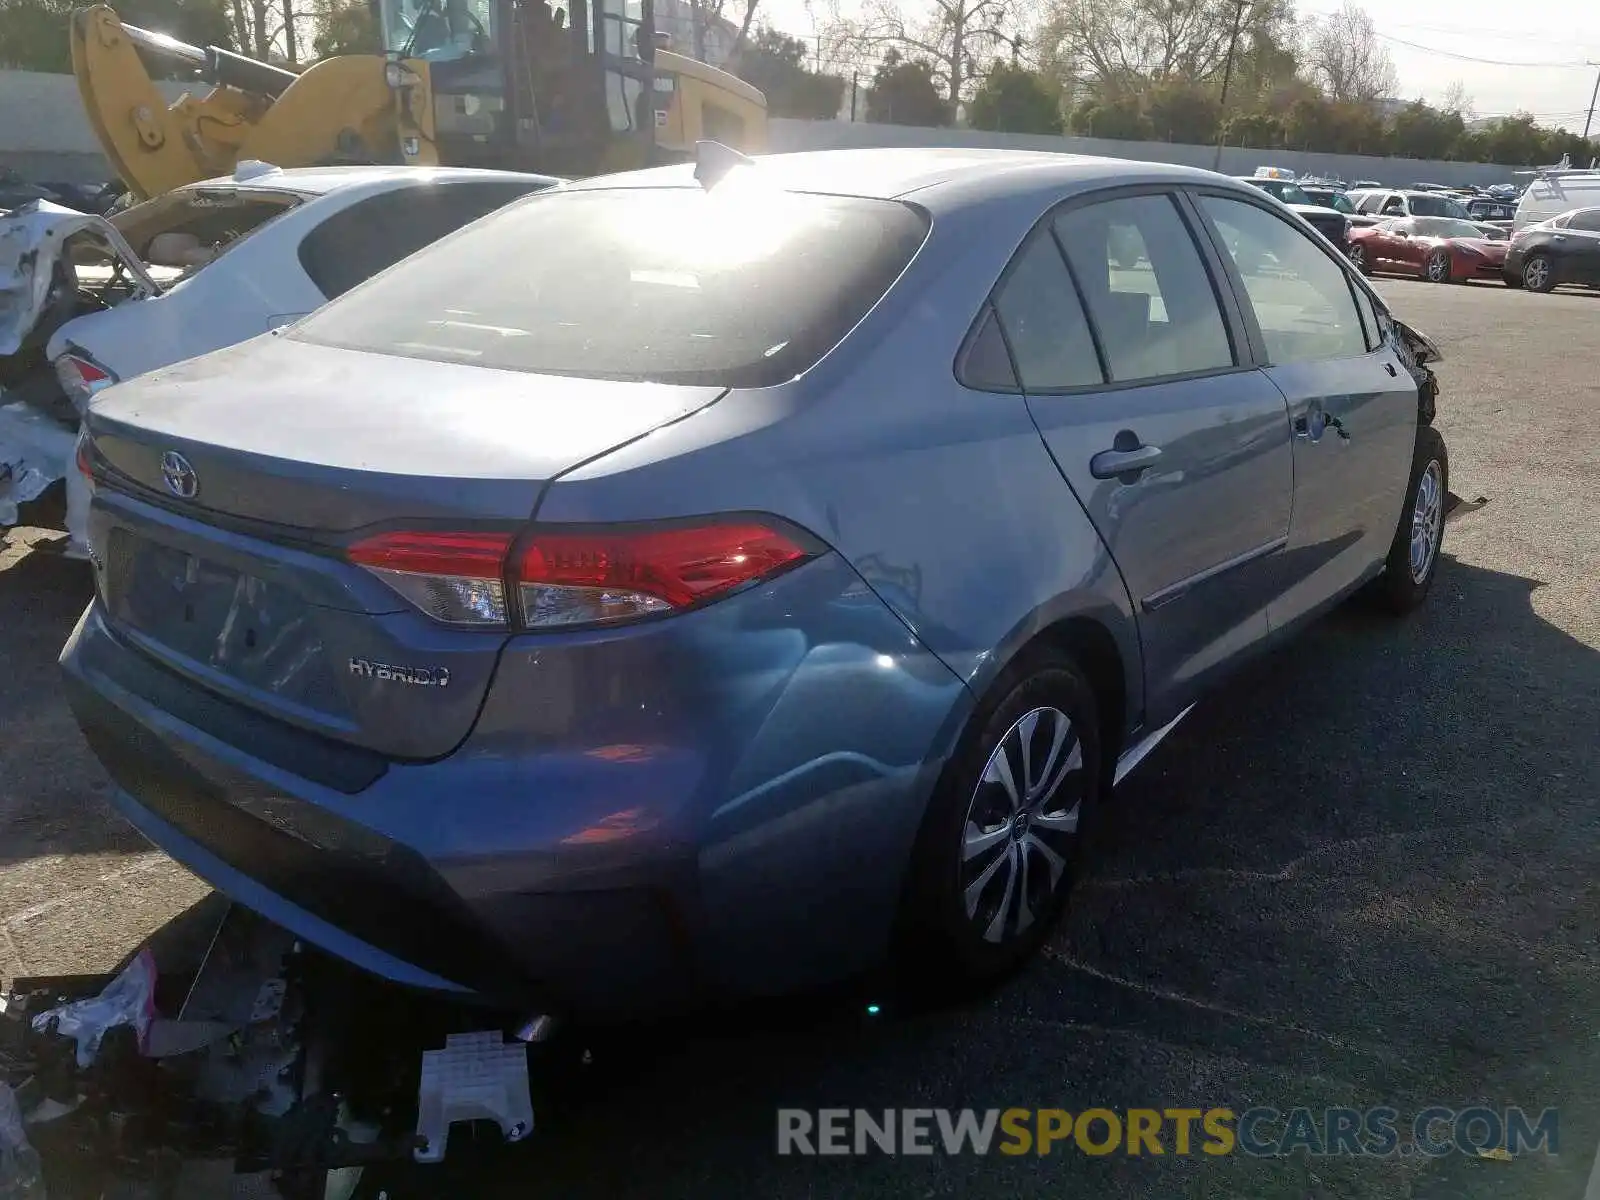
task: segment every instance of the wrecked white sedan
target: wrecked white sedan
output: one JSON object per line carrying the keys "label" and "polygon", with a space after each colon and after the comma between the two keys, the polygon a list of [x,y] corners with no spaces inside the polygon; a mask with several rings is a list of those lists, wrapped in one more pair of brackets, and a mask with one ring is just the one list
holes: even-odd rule
{"label": "wrecked white sedan", "polygon": [[239,342],[288,324],[438,238],[526,194],[555,184],[550,177],[484,170],[357,166],[281,170],[250,162],[230,177],[183,187],[105,219],[37,200],[0,219],[0,527],[23,523],[68,528],[68,554],[81,553],[82,486],[71,466],[79,421],[92,395],[113,383]]}

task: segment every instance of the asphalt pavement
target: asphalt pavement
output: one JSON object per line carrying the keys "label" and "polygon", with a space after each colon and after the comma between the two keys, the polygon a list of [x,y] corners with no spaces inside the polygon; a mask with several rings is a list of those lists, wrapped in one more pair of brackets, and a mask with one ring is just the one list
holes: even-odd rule
{"label": "asphalt pavement", "polygon": [[[1401,623],[1349,605],[1206,701],[1118,792],[1101,857],[1043,959],[995,995],[962,1008],[868,1016],[852,1007],[736,1012],[660,1030],[642,1044],[597,1049],[592,1083],[552,1100],[532,1141],[497,1178],[439,1176],[457,1194],[584,1197],[1223,1197],[1581,1197],[1600,1141],[1600,462],[1600,293],[1531,295],[1494,286],[1379,282],[1396,311],[1444,347],[1439,425],[1449,442],[1453,490],[1488,503],[1448,524],[1440,573],[1427,610]],[[199,882],[148,849],[101,804],[107,784],[72,723],[55,676],[55,655],[89,595],[82,567],[27,548],[40,534],[21,531],[0,556],[0,975],[103,971],[206,893]],[[1064,1142],[1049,1156],[778,1157],[777,1108],[1306,1108],[1392,1106],[1401,1113],[1476,1105],[1559,1110],[1559,1151],[1498,1160],[1471,1156],[1308,1157],[1088,1154]]]}

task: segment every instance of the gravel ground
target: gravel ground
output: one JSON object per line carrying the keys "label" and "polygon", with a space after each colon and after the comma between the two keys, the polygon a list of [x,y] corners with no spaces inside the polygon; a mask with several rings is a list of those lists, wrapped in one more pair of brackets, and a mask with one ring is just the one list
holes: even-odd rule
{"label": "gravel ground", "polygon": [[[1382,281],[1397,311],[1444,346],[1440,425],[1451,447],[1453,490],[1490,504],[1452,521],[1431,605],[1408,623],[1343,609],[1204,704],[1120,791],[1105,856],[1042,961],[992,998],[964,1009],[874,1018],[756,1014],[674,1030],[612,1069],[553,1110],[541,1134],[503,1178],[452,1182],[467,1194],[597,1196],[963,1196],[1556,1197],[1582,1196],[1600,1133],[1600,748],[1600,469],[1595,450],[1600,296]],[[23,530],[0,556],[0,975],[103,970],[205,893],[203,885],[145,847],[100,804],[106,782],[78,736],[56,684],[54,656],[87,597],[82,568],[30,550]],[[1066,1147],[1047,1157],[780,1159],[774,1153],[775,1107],[1182,1107],[1469,1106],[1559,1107],[1561,1153],[1513,1160],[1089,1156]]]}

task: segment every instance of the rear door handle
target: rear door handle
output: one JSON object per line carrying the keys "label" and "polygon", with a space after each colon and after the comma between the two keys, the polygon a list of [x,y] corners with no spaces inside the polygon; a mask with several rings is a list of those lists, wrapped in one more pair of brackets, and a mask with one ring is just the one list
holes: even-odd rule
{"label": "rear door handle", "polygon": [[[1090,462],[1090,471],[1093,478],[1105,480],[1115,478],[1125,482],[1132,482],[1161,457],[1162,452],[1159,447],[1147,445],[1135,445],[1127,448],[1120,447],[1102,451],[1094,455]],[[1118,442],[1124,439],[1119,435]]]}

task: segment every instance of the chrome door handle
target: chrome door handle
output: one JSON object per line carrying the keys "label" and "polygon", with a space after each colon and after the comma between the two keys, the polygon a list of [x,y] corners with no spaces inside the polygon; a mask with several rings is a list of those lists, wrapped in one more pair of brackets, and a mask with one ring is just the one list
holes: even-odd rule
{"label": "chrome door handle", "polygon": [[1094,478],[1103,480],[1117,478],[1124,482],[1132,482],[1161,457],[1162,452],[1159,447],[1147,445],[1137,445],[1129,448],[1118,448],[1102,451],[1094,455],[1090,462],[1090,472]]}

